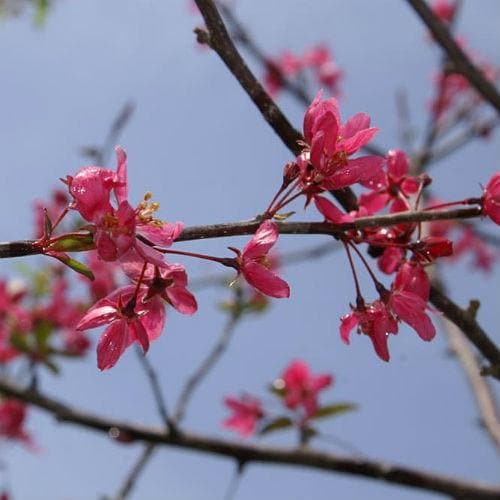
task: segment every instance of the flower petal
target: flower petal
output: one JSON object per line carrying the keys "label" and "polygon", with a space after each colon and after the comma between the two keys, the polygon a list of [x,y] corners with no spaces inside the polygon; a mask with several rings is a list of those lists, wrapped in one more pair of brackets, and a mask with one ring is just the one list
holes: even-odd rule
{"label": "flower petal", "polygon": [[114,322],[108,327],[100,338],[97,347],[97,362],[99,370],[105,370],[113,367],[127,347],[130,345],[126,322],[122,320]]}
{"label": "flower petal", "polygon": [[249,259],[255,259],[260,257],[266,255],[278,239],[279,233],[277,225],[273,221],[267,220],[260,225],[255,234],[249,242],[244,248],[242,254],[244,260]]}
{"label": "flower petal", "polygon": [[265,267],[258,263],[253,261],[248,261],[241,269],[241,271],[248,283],[264,294],[276,298],[287,298],[290,294],[290,290],[288,284],[282,279]]}

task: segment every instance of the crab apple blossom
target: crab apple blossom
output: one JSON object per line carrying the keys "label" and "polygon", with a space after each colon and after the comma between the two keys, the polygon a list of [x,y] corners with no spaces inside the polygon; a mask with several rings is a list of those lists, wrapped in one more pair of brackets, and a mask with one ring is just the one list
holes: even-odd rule
{"label": "crab apple blossom", "polygon": [[149,265],[143,270],[144,263],[140,259],[138,255],[133,252],[129,252],[121,261],[122,269],[132,280],[137,281],[142,280],[141,282],[147,290],[144,299],[146,301],[154,297],[160,297],[171,305],[179,312],[183,314],[190,315],[194,314],[197,310],[197,301],[193,294],[187,289],[188,279],[184,266],[177,264],[166,264],[161,267]]}
{"label": "crab apple blossom", "polygon": [[[147,192],[142,202],[134,209],[127,200],[128,194],[127,161],[125,151],[118,146],[116,150],[117,160],[117,172],[105,168],[94,166],[82,168],[74,177],[68,176],[66,180],[70,192],[74,200],[70,207],[78,211],[85,220],[93,224],[94,240],[99,256],[106,261],[113,261],[119,259],[129,250],[133,248],[139,253],[144,260],[161,266],[163,262],[163,255],[152,246],[169,247],[183,230],[183,223],[169,224],[154,218],[154,214],[159,208],[158,203],[150,202],[151,194]],[[116,200],[116,207],[111,202],[111,195],[112,191]],[[139,240],[138,236],[146,240],[149,244]]]}
{"label": "crab apple blossom", "polygon": [[224,403],[233,413],[230,417],[223,421],[222,425],[226,428],[234,430],[244,437],[248,437],[254,433],[258,423],[265,415],[265,413],[260,400],[254,396],[244,395],[238,399],[233,397],[227,397],[224,399]]}
{"label": "crab apple blossom", "polygon": [[250,285],[265,295],[276,298],[287,298],[290,294],[290,289],[287,283],[279,277],[271,270],[272,264],[268,256],[268,253],[274,245],[279,237],[279,233],[277,225],[269,220],[267,220],[260,225],[252,239],[247,243],[242,252],[235,250],[238,255],[237,259],[237,264],[239,271]]}
{"label": "crab apple blossom", "polygon": [[137,294],[137,287],[131,285],[119,288],[93,305],[82,318],[76,327],[77,330],[85,330],[95,328],[107,324],[109,325],[100,337],[97,347],[97,363],[99,369],[105,370],[114,366],[127,347],[135,342],[140,345],[145,353],[148,351],[150,342],[156,340],[162,332],[165,322],[165,313],[162,301],[157,296],[144,302],[145,290],[141,290]]}
{"label": "crab apple blossom", "polygon": [[11,440],[18,440],[31,447],[33,447],[32,439],[28,433],[24,428],[26,417],[26,405],[16,399],[5,399],[0,402],[0,438],[2,437]]}
{"label": "crab apple blossom", "polygon": [[486,215],[496,224],[500,225],[500,172],[496,172],[493,176],[489,181],[484,190],[483,199],[483,210]]}
{"label": "crab apple blossom", "polygon": [[380,358],[385,361],[389,361],[390,357],[388,346],[388,334],[397,334],[398,330],[397,322],[391,314],[384,303],[380,299],[371,303],[359,305],[355,308],[353,307],[351,312],[341,317],[340,334],[343,343],[350,344],[350,333],[356,326],[358,332],[367,335],[372,341],[375,351]]}
{"label": "crab apple blossom", "polygon": [[401,203],[403,197],[405,209],[409,209],[410,207],[406,200],[418,191],[420,184],[418,179],[409,175],[409,162],[407,156],[402,150],[397,149],[393,149],[388,151],[386,164],[387,168],[379,171],[377,175],[363,184],[373,190],[368,193],[363,193],[360,197],[359,204],[367,209],[369,214],[375,214],[381,210],[390,203],[394,204]]}
{"label": "crab apple blossom", "polygon": [[366,182],[378,174],[385,160],[383,157],[373,155],[356,158],[349,158],[361,148],[370,142],[379,129],[370,126],[370,117],[364,113],[359,113],[350,118],[346,123],[341,124],[339,108],[337,100],[333,98],[322,100],[322,95],[320,91],[305,112],[303,128],[306,145],[297,162],[301,170],[301,180],[303,187],[318,191],[340,189],[361,182]]}
{"label": "crab apple blossom", "polygon": [[309,366],[303,360],[295,360],[284,370],[281,376],[285,406],[293,410],[300,408],[304,411],[304,421],[314,416],[318,409],[318,394],[331,385],[333,381],[333,377],[328,374],[313,375],[310,370]]}

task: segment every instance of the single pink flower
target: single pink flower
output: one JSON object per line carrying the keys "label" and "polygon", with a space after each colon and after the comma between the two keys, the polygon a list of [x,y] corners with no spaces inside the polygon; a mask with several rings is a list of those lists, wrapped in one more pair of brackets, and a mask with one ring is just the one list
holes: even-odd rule
{"label": "single pink flower", "polygon": [[272,297],[279,298],[289,297],[290,291],[288,284],[271,270],[271,263],[267,254],[274,245],[279,237],[279,233],[277,225],[269,220],[265,220],[260,226],[251,240],[244,248],[242,252],[237,251],[238,255],[237,259],[239,270],[249,284],[264,294]]}
{"label": "single pink flower", "polygon": [[239,399],[232,397],[227,397],[224,399],[224,403],[233,413],[230,417],[223,421],[223,426],[239,433],[244,437],[248,437],[254,433],[258,422],[263,418],[265,414],[260,400],[254,396],[244,395]]}
{"label": "single pink flower", "polygon": [[166,264],[161,267],[150,265],[142,273],[144,263],[136,252],[130,251],[121,261],[122,269],[132,280],[138,281],[142,274],[142,283],[147,290],[143,299],[146,301],[154,297],[159,296],[174,307],[179,313],[190,315],[194,314],[197,310],[197,301],[193,294],[187,289],[188,279],[184,266],[177,264]]}
{"label": "single pink flower", "polygon": [[[184,226],[179,222],[173,224],[164,222],[153,217],[159,207],[158,203],[150,202],[151,192],[146,194],[135,210],[127,200],[128,194],[127,161],[125,151],[118,146],[116,150],[117,160],[117,167],[116,171],[94,166],[81,169],[74,177],[68,177],[66,181],[74,200],[70,207],[78,210],[84,219],[93,224],[94,237],[95,245],[100,257],[106,261],[115,261],[127,253],[130,249],[134,248],[143,260],[161,266],[163,262],[163,255],[152,246],[169,247],[182,231]],[[113,191],[117,206],[112,205],[110,198]],[[147,242],[141,241],[137,236],[147,240]]]}
{"label": "single pink flower", "polygon": [[162,301],[156,297],[144,303],[145,291],[142,289],[136,298],[136,286],[126,286],[116,290],[106,297],[100,300],[91,307],[76,326],[77,330],[92,329],[106,324],[110,324],[101,336],[97,346],[97,359],[99,369],[105,370],[114,366],[127,347],[136,341],[142,348],[145,354],[148,350],[150,342],[156,340],[162,332],[165,322],[165,313]]}
{"label": "single pink flower", "polygon": [[329,91],[331,93],[338,96],[340,80],[342,79],[343,73],[335,62],[330,50],[326,45],[320,44],[306,51],[303,57],[303,62],[305,66],[311,67],[320,85],[326,87]]}
{"label": "single pink flower", "polygon": [[291,52],[287,50],[275,58],[269,59],[266,62],[266,71],[263,78],[264,86],[269,94],[275,98],[283,88],[283,78],[294,78],[303,68],[303,64],[300,58]]}
{"label": "single pink flower", "polygon": [[398,325],[396,320],[383,302],[378,299],[372,303],[364,305],[361,307],[353,308],[351,312],[341,318],[340,335],[344,343],[350,344],[350,333],[356,326],[358,332],[367,335],[372,341],[375,351],[380,358],[385,361],[389,361],[390,357],[388,346],[388,338],[389,334],[398,334]]}
{"label": "single pink flower", "polygon": [[428,304],[430,289],[430,283],[426,273],[421,265],[413,262],[406,262],[401,266],[396,275],[392,288],[388,304],[390,308],[397,316],[402,321],[412,327],[423,340],[429,341],[433,339],[436,333],[435,327],[430,319],[425,312],[428,308]]}
{"label": "single pink flower", "polygon": [[33,447],[32,439],[24,428],[26,417],[26,405],[17,399],[8,398],[0,402],[0,437],[1,437],[13,440],[18,440],[31,447]]}
{"label": "single pink flower", "polygon": [[299,157],[297,162],[301,170],[301,180],[304,188],[323,190],[339,189],[360,182],[366,182],[378,174],[385,160],[382,156],[366,156],[353,159],[349,158],[371,140],[379,129],[370,127],[370,117],[364,113],[359,113],[350,118],[345,124],[341,125],[338,102],[333,98],[323,101],[320,92],[308,108],[304,117],[304,136],[307,146]]}
{"label": "single pink flower", "polygon": [[294,410],[300,407],[304,410],[305,414],[304,419],[305,420],[314,416],[318,409],[318,393],[331,385],[333,381],[333,377],[330,374],[312,375],[309,366],[304,362],[300,360],[295,360],[286,368],[281,376],[283,381],[284,401],[287,407]]}
{"label": "single pink flower", "polygon": [[[406,199],[417,192],[420,184],[418,179],[409,175],[409,162],[407,156],[402,150],[396,149],[388,150],[386,166],[388,167],[386,171],[380,170],[378,174],[362,184],[372,189],[370,193],[365,193],[360,196],[360,206],[364,206],[371,215],[381,210],[390,203],[394,204],[402,201],[401,196]],[[409,204],[405,204],[403,210],[410,208]]]}
{"label": "single pink flower", "polygon": [[434,0],[431,6],[432,11],[443,23],[448,24],[452,21],[455,14],[456,6],[456,2],[448,0]]}
{"label": "single pink flower", "polygon": [[493,176],[489,181],[484,191],[483,198],[483,210],[486,215],[491,218],[494,223],[500,225],[500,172],[496,172]]}

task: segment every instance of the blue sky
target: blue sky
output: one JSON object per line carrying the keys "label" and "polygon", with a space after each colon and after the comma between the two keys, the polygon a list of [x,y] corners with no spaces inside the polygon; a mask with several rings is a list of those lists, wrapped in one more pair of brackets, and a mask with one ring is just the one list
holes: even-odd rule
{"label": "blue sky", "polygon": [[[28,15],[0,22],[0,142],[0,161],[2,177],[0,240],[22,239],[31,235],[32,199],[45,197],[60,177],[73,173],[85,163],[78,151],[82,145],[101,143],[117,110],[128,100],[136,102],[136,111],[120,140],[129,154],[130,199],[137,202],[148,189],[161,204],[161,217],[193,225],[251,218],[265,206],[280,180],[282,166],[291,157],[216,56],[196,46],[192,29],[200,20],[190,13],[185,1],[121,0],[74,2],[60,0],[53,5],[44,28],[35,30]],[[352,443],[366,455],[461,477],[493,482],[498,479],[498,457],[477,423],[477,414],[465,380],[455,361],[447,356],[444,333],[427,345],[405,328],[391,343],[392,360],[388,365],[377,360],[367,339],[355,336],[349,348],[338,337],[338,320],[355,296],[345,257],[340,253],[284,270],[293,292],[290,300],[274,301],[268,314],[241,323],[227,353],[197,393],[186,417],[186,428],[231,438],[219,425],[226,414],[221,402],[224,395],[246,391],[258,393],[294,358],[301,357],[311,364],[314,372],[334,372],[337,381],[325,399],[359,402],[360,411],[323,424],[322,430]],[[412,121],[421,133],[425,124],[431,77],[440,56],[405,1],[389,0],[370,1],[238,0],[238,12],[262,47],[275,54],[286,47],[299,52],[320,41],[328,43],[344,71],[342,117],[364,110],[381,129],[376,141],[388,148],[398,146],[395,92],[402,87],[408,92]],[[45,414],[34,410],[28,423],[43,451],[34,455],[16,446],[2,445],[0,458],[8,464],[8,476],[15,500],[82,500],[114,493],[140,450],[138,445],[119,445],[97,434],[58,423]],[[128,352],[114,369],[103,374],[96,369],[94,352],[84,361],[65,364],[63,377],[42,376],[42,388],[58,398],[104,414],[152,424],[159,423],[151,393],[133,352]],[[433,495],[351,477],[274,466],[250,465],[240,485],[236,500],[259,498],[372,499],[424,500]],[[149,356],[160,375],[166,398],[172,406],[186,377],[219,335],[225,319],[217,307],[221,291],[198,292],[200,311],[191,319],[170,311],[165,334],[152,346]],[[234,464],[229,460],[166,448],[159,451],[137,485],[133,499],[220,499],[229,483]],[[477,195],[492,173],[498,170],[499,139],[497,134],[488,140],[475,142],[433,167],[435,193],[449,199]],[[462,304],[475,297],[482,299],[479,321],[493,334],[498,333],[499,270],[484,276],[463,263],[444,271],[454,298]],[[487,0],[480,2],[465,1],[458,29],[484,57],[498,64],[500,2]],[[224,255],[226,245],[243,245],[247,238],[179,246]],[[321,242],[323,238],[281,237],[278,248],[284,252]],[[303,107],[284,95],[279,102],[297,127],[301,126]],[[192,278],[218,270],[203,263],[185,261]],[[269,438],[270,443],[293,444],[293,436],[286,433]],[[2,272],[12,274],[13,262],[0,262]],[[343,452],[326,443],[318,443],[320,448]]]}

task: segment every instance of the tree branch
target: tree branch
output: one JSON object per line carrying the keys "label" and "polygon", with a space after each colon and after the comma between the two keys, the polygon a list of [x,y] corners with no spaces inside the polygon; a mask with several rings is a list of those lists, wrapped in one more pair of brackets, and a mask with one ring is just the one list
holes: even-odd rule
{"label": "tree branch", "polygon": [[462,309],[441,292],[436,286],[431,287],[430,300],[434,306],[444,313],[445,316],[457,326],[476,347],[486,359],[490,362],[492,366],[485,370],[485,374],[491,375],[500,380],[500,350],[476,321],[472,312]]}
{"label": "tree branch", "polygon": [[450,34],[447,28],[434,14],[428,5],[422,0],[406,0],[408,2],[428,28],[437,42],[446,53],[451,62],[454,64],[454,70],[462,74],[479,93],[489,102],[494,106],[498,113],[500,113],[500,95],[494,85],[484,77],[483,73],[475,66],[454,40]]}
{"label": "tree branch", "polygon": [[163,430],[106,418],[71,407],[31,389],[24,389],[10,382],[0,379],[0,391],[7,396],[17,398],[49,412],[59,421],[70,423],[105,433],[122,441],[138,441],[193,450],[232,458],[241,463],[258,462],[307,467],[318,470],[343,473],[444,494],[456,498],[472,500],[497,500],[500,496],[500,486],[493,486],[449,477],[412,468],[371,460],[338,456],[330,453],[319,452],[301,448],[286,448],[247,444],[184,432],[173,434],[166,434]]}
{"label": "tree branch", "polygon": [[[236,48],[215,5],[213,0],[195,0],[207,26],[208,32],[198,28],[195,31],[200,42],[208,44],[220,57],[262,114],[264,118],[294,155],[298,155],[301,151],[298,141],[302,141],[303,137],[290,123],[277,105],[264,89],[258,80],[250,70]],[[357,209],[357,199],[349,187],[332,192],[335,197],[344,208],[349,211]]]}

